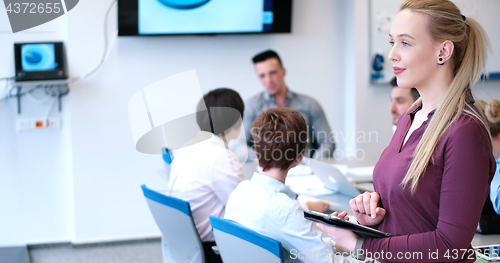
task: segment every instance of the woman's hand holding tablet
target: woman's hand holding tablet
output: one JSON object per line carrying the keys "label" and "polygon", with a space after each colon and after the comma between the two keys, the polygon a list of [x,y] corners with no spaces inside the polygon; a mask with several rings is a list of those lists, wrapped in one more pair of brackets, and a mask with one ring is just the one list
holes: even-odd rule
{"label": "woman's hand holding tablet", "polygon": [[375,192],[366,192],[359,195],[355,198],[350,200],[349,204],[353,211],[355,217],[360,224],[366,226],[373,226],[377,225],[381,223],[385,217],[386,213],[385,209],[381,207],[379,194]]}

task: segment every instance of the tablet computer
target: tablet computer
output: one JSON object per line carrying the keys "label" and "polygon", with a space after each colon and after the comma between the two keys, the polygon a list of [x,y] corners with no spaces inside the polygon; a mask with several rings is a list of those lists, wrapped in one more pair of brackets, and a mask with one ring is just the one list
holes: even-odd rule
{"label": "tablet computer", "polygon": [[500,244],[495,244],[497,245],[490,245],[480,246],[474,247],[476,254],[478,258],[488,262],[491,262],[500,261]]}
{"label": "tablet computer", "polygon": [[344,229],[352,231],[361,236],[366,237],[383,238],[393,236],[389,233],[386,233],[369,227],[353,223],[345,220],[339,217],[317,212],[309,210],[304,212],[304,218],[312,221],[326,224],[334,227],[338,227]]}

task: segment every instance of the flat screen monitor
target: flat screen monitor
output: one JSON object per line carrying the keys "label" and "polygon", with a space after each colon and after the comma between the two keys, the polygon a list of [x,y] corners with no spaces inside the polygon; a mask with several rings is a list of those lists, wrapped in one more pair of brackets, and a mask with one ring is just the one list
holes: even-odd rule
{"label": "flat screen monitor", "polygon": [[15,43],[14,47],[16,74],[15,80],[17,81],[44,80],[67,79],[64,62],[63,43],[61,42],[52,42],[48,43]]}
{"label": "flat screen monitor", "polygon": [[119,0],[118,6],[119,18],[119,36],[142,35],[149,35],[224,34],[257,33],[291,33],[291,12],[292,0]]}

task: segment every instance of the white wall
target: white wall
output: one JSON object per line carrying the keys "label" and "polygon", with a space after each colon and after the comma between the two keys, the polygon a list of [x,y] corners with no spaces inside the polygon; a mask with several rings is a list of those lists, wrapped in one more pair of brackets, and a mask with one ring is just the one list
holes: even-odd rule
{"label": "white wall", "polygon": [[[389,143],[392,136],[392,122],[390,113],[388,109],[390,102],[389,98],[391,87],[371,85],[369,79],[370,58],[369,33],[369,7],[368,0],[357,0],[355,12],[356,35],[355,41],[356,45],[356,68],[355,72],[356,76],[356,113],[357,151],[361,150],[370,158],[378,159],[383,150]],[[366,139],[364,139],[363,135],[366,135]]]}
{"label": "white wall", "polygon": [[[70,140],[70,128],[65,124],[69,122],[69,106],[67,98],[63,99],[63,112],[57,112],[57,103],[49,113],[49,117],[61,117],[64,127],[59,130],[17,133],[15,129],[16,119],[35,118],[45,115],[54,100],[41,102],[35,101],[25,96],[22,100],[21,114],[17,114],[17,101],[13,99],[0,103],[0,246],[33,243],[47,242],[59,240],[68,240],[72,222],[70,213],[71,207],[71,162],[69,157],[71,153]],[[62,41],[66,40],[66,18],[62,17],[35,28],[13,35],[3,4],[0,8],[0,77],[10,77],[14,75],[14,65],[13,42]],[[5,83],[0,81],[0,91],[4,91]],[[34,95],[41,99],[43,93],[36,92]]]}

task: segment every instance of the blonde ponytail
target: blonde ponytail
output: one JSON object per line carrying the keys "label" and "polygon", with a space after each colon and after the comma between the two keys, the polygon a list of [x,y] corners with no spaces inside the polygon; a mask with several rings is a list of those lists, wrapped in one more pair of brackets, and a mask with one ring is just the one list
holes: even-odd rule
{"label": "blonde ponytail", "polygon": [[[453,42],[455,48],[452,62],[454,78],[441,103],[435,112],[415,150],[413,160],[401,184],[405,187],[410,185],[411,193],[415,193],[419,180],[424,174],[440,139],[447,129],[464,113],[481,122],[487,128],[488,126],[482,116],[477,112],[475,108],[466,103],[467,90],[479,80],[484,68],[489,41],[484,30],[475,20],[468,18],[464,20],[458,8],[451,2],[447,0],[407,0],[401,6],[400,11],[406,9],[427,14],[429,19],[428,28],[434,40],[439,41],[449,40]],[[421,104],[421,98],[416,103]]]}

